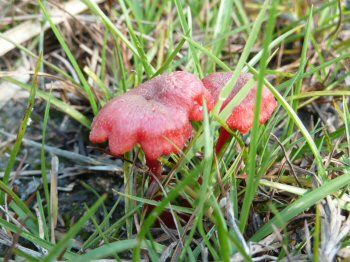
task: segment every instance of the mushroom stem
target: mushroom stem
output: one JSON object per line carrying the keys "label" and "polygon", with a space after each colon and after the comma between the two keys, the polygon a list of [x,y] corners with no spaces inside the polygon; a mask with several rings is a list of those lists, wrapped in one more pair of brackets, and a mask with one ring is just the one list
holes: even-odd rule
{"label": "mushroom stem", "polygon": [[221,151],[223,147],[226,143],[232,136],[230,133],[223,128],[221,128],[220,131],[220,133],[218,141],[216,147],[216,154],[219,154]]}
{"label": "mushroom stem", "polygon": [[149,169],[152,173],[158,177],[161,177],[162,173],[162,165],[160,161],[156,159],[151,159],[147,157],[146,158],[146,164],[149,168]]}

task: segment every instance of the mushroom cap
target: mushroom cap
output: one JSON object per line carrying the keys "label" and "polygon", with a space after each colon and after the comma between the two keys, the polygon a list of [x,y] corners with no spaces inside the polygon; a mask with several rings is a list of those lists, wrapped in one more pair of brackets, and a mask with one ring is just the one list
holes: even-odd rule
{"label": "mushroom cap", "polygon": [[189,120],[199,120],[203,118],[202,101],[203,97],[207,97],[212,108],[213,104],[211,96],[206,90],[199,78],[191,74],[184,72],[177,72],[167,75],[163,75],[146,82],[138,87],[112,100],[106,104],[95,118],[93,122],[89,140],[93,143],[101,143],[108,140],[111,154],[117,156],[131,150],[136,144],[140,144],[144,151],[148,159],[157,159],[162,155],[169,155],[172,153],[178,153],[185,145],[192,133],[192,126]]}
{"label": "mushroom cap", "polygon": [[[245,98],[238,106],[234,108],[233,112],[227,120],[227,124],[231,129],[238,130],[243,134],[249,132],[253,125],[254,117],[254,111],[256,99],[257,86],[254,86],[247,96]],[[204,85],[210,92],[215,102],[217,101],[221,90],[228,82],[232,78],[233,72],[218,72],[205,77],[202,81]],[[263,94],[262,103],[259,122],[262,124],[266,122],[271,116],[274,111],[277,107],[277,103],[273,94],[265,87],[263,87]],[[248,73],[242,73],[239,78],[235,86],[230,95],[227,99],[223,104],[222,109],[231,101],[244,86],[249,80],[253,78],[253,75]]]}
{"label": "mushroom cap", "polygon": [[189,119],[195,121],[199,121],[203,120],[203,98],[206,98],[207,106],[209,111],[213,108],[214,104],[211,94],[204,86],[201,80],[196,76],[190,73],[183,71],[177,71],[170,74],[164,74],[146,82],[140,85],[136,88],[129,91],[129,93],[139,94],[147,99],[153,99],[167,105],[172,105],[180,107],[186,110],[189,114]]}

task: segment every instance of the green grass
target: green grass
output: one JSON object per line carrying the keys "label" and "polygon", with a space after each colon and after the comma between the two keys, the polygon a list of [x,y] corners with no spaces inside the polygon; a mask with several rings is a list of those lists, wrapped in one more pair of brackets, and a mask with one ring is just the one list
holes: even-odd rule
{"label": "green grass", "polygon": [[45,7],[40,0],[38,0],[38,2],[46,18],[49,23],[51,28],[60,44],[68,58],[75,70],[78,75],[79,79],[81,82],[85,92],[86,92],[89,98],[89,101],[94,114],[96,115],[98,110],[96,101],[92,91],[86,79],[81,70],[79,65],[71,51],[65,41],[61,33],[52,20],[48,12]]}
{"label": "green grass", "polygon": [[[9,183],[10,177],[10,173],[12,170],[14,166],[17,154],[19,153],[22,142],[22,140],[25,134],[27,126],[29,122],[34,105],[36,93],[38,86],[37,78],[39,70],[40,65],[41,67],[42,54],[40,54],[36,69],[35,68],[35,73],[33,81],[33,84],[30,90],[30,96],[28,101],[28,105],[26,109],[25,115],[20,125],[15,144],[12,151],[11,152],[10,158],[7,164],[5,172],[3,179],[4,184],[6,185]],[[0,195],[0,204],[4,205],[7,198],[5,197],[3,192],[1,192]]]}
{"label": "green grass", "polygon": [[[176,261],[195,261],[202,260],[227,261],[239,257],[249,262],[265,254],[285,259],[307,253],[306,246],[310,247],[315,260],[323,260],[323,231],[328,229],[321,212],[326,206],[324,199],[330,197],[347,217],[349,212],[350,158],[350,126],[348,72],[349,47],[343,36],[349,33],[345,25],[350,19],[349,12],[336,0],[310,6],[304,1],[267,1],[263,2],[224,0],[220,1],[146,0],[140,5],[131,0],[109,1],[99,5],[90,0],[83,0],[87,10],[80,21],[68,20],[70,31],[65,24],[55,25],[51,15],[49,1],[38,1],[37,5],[23,4],[25,14],[42,14],[43,22],[49,24],[53,34],[42,33],[36,38],[22,45],[17,44],[13,54],[0,61],[2,82],[14,84],[31,93],[22,120],[18,119],[16,128],[0,130],[1,137],[16,129],[15,140],[2,145],[0,157],[6,159],[4,176],[0,182],[1,217],[0,226],[30,244],[13,239],[14,243],[27,246],[28,251],[12,246],[13,259],[52,261],[59,259],[84,261],[112,258],[119,260],[126,258],[138,261],[147,257],[154,262],[170,258]],[[93,118],[108,101],[150,79],[177,70],[186,70],[202,78],[213,72],[232,71],[234,75],[219,95],[219,101],[211,112],[204,110],[204,121],[193,123],[194,131],[192,139],[180,154],[161,158],[166,176],[162,184],[162,199],[150,199],[146,197],[150,189],[150,178],[146,171],[144,155],[139,146],[124,156],[123,178],[107,172],[115,161],[90,145],[88,135]],[[253,129],[245,135],[230,129],[225,123],[234,108],[241,103],[254,86],[258,87]],[[63,196],[61,174],[70,175],[70,168],[78,173],[68,180],[95,199],[80,203],[83,209],[79,218],[67,222],[61,201]],[[42,185],[30,199],[22,199],[21,191],[16,191],[15,182],[22,181],[20,166],[24,146],[39,156],[40,166],[30,153],[28,160],[24,159],[26,171],[37,170],[41,173]],[[19,65],[24,56],[32,62],[32,83],[22,83],[13,76],[7,62],[14,58]],[[278,109],[264,126],[259,125],[259,114],[262,109],[263,87],[268,88],[278,101]],[[241,72],[250,72],[255,76],[222,111],[221,108],[237,82]],[[251,254],[247,246],[257,242],[264,243],[267,237],[273,238],[282,245],[271,252]],[[232,133],[232,139],[217,156],[215,150],[220,126]],[[167,211],[178,226],[172,231],[163,227],[155,231],[157,217]],[[112,191],[107,195],[93,183],[99,176],[113,180]],[[46,42],[49,36],[54,49],[71,65],[69,70],[53,59]],[[52,128],[62,124],[69,120],[75,128],[58,131],[68,138],[57,137]],[[300,238],[297,232],[305,230],[304,221],[308,223],[311,239],[304,239],[290,245],[290,240]],[[83,142],[83,151],[70,152],[77,141]],[[143,211],[145,205],[154,207],[152,213],[146,216]],[[340,239],[339,246],[348,247],[350,238]],[[99,53],[95,65],[92,56],[86,49]],[[34,141],[39,130],[40,144]],[[15,23],[6,25],[5,30],[14,27]],[[37,258],[31,250],[40,253],[42,257]],[[75,72],[79,79],[75,80],[70,70]],[[116,203],[109,204],[115,194]],[[32,117],[35,124],[27,125]],[[167,237],[165,241],[159,240],[159,236]]]}
{"label": "green grass", "polygon": [[[257,155],[257,151],[259,135],[259,124],[260,114],[262,110],[263,89],[264,85],[264,78],[265,78],[269,55],[269,46],[272,40],[272,35],[274,30],[276,19],[276,12],[279,1],[274,0],[276,1],[272,1],[269,18],[267,22],[266,29],[266,34],[264,40],[265,44],[260,62],[260,69],[258,77],[258,81],[256,97],[256,106],[254,112],[254,117],[253,126],[251,132],[251,145],[248,158],[251,160],[256,159]],[[244,198],[242,208],[240,219],[240,228],[242,232],[244,232],[248,221],[249,211],[258,187],[258,181],[259,177],[256,172],[256,161],[249,161],[247,169],[248,173],[247,188]]]}

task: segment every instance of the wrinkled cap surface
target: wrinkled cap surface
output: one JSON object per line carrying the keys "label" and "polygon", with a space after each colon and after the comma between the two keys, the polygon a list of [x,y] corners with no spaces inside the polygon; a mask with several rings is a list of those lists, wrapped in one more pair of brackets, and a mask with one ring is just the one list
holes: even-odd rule
{"label": "wrinkled cap surface", "polygon": [[203,120],[203,97],[206,101],[209,112],[214,104],[211,94],[207,90],[200,79],[196,76],[190,73],[182,71],[177,71],[170,74],[165,74],[151,80],[147,81],[136,88],[131,90],[129,93],[138,94],[146,98],[155,100],[167,105],[179,106],[189,113],[189,119],[191,120],[198,121]]}
{"label": "wrinkled cap surface", "polygon": [[117,156],[131,150],[136,144],[140,144],[144,151],[147,158],[152,159],[156,159],[163,155],[169,155],[183,149],[185,145],[192,133],[192,126],[189,120],[201,120],[203,117],[202,103],[203,97],[209,100],[208,105],[213,106],[213,101],[209,92],[207,92],[202,83],[196,76],[185,72],[176,72],[168,75],[163,75],[142,84],[138,87],[112,100],[104,106],[94,120],[90,134],[90,141],[93,143],[101,143],[108,140],[111,154]]}
{"label": "wrinkled cap surface", "polygon": [[[253,125],[254,117],[254,112],[256,97],[257,88],[255,85],[252,89],[242,102],[235,108],[230,116],[227,121],[228,126],[232,129],[237,130],[244,134],[250,131]],[[228,82],[231,78],[233,74],[232,72],[218,72],[205,77],[202,81],[205,87],[209,90],[212,95],[215,102],[217,101],[221,90]],[[273,112],[277,107],[277,103],[275,99],[273,94],[264,86],[263,93],[262,104],[259,123],[262,124],[266,122],[269,119]],[[232,92],[223,105],[222,110],[244,86],[249,80],[253,78],[253,75],[248,73],[242,73],[239,78]]]}

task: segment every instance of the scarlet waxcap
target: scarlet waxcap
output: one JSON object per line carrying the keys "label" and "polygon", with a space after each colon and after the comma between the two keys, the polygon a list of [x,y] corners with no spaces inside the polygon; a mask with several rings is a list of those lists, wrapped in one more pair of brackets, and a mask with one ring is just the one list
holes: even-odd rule
{"label": "scarlet waxcap", "polygon": [[211,95],[204,86],[201,80],[196,76],[190,73],[183,71],[177,71],[172,73],[159,76],[142,84],[138,87],[130,91],[131,93],[138,94],[148,99],[153,99],[167,105],[172,105],[180,107],[189,113],[189,120],[198,121],[203,120],[203,97],[206,101],[209,112],[213,108],[214,103]]}
{"label": "scarlet waxcap", "polygon": [[89,140],[93,143],[101,143],[108,140],[111,154],[117,156],[129,151],[137,144],[140,144],[144,151],[147,158],[156,160],[162,155],[169,155],[172,153],[177,153],[184,148],[192,133],[192,126],[189,120],[199,120],[203,119],[203,98],[207,99],[208,109],[212,109],[213,101],[211,96],[198,77],[186,72],[179,71],[174,73],[162,75],[146,82],[124,94],[112,100],[106,104],[95,118],[93,122]]}
{"label": "scarlet waxcap", "polygon": [[[256,98],[257,87],[255,85],[252,89],[242,102],[236,107],[234,109],[232,113],[226,122],[229,127],[234,130],[239,130],[243,134],[249,132],[253,125],[254,117],[254,110],[255,106]],[[204,85],[210,92],[216,104],[221,90],[228,82],[232,78],[233,72],[218,72],[205,77],[202,81]],[[274,111],[277,107],[277,103],[273,94],[265,87],[263,87],[263,92],[262,103],[259,122],[262,124],[266,122],[271,116]],[[223,104],[222,109],[231,101],[244,86],[250,80],[253,78],[253,75],[248,73],[242,73],[239,78],[231,94]]]}

